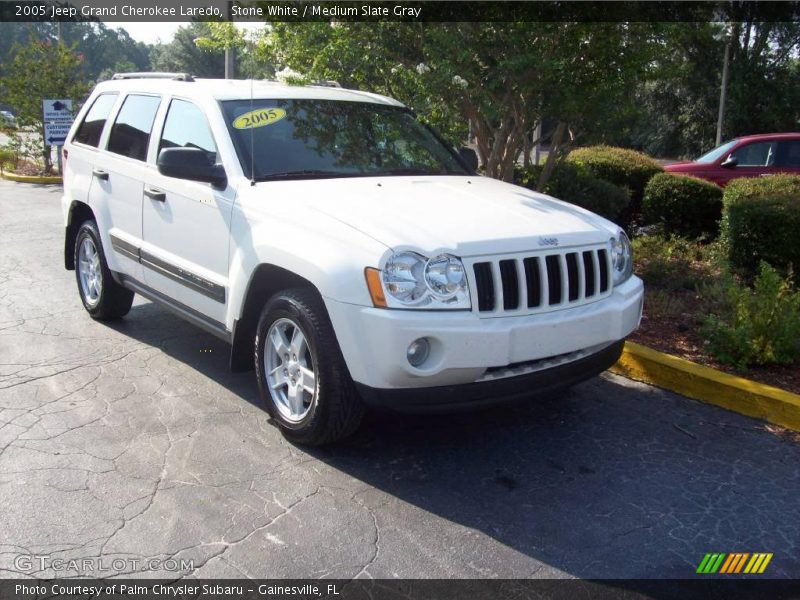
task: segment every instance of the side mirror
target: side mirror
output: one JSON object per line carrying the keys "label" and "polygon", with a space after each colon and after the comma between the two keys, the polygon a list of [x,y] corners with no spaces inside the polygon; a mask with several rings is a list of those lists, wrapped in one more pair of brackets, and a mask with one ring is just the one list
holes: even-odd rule
{"label": "side mirror", "polygon": [[207,152],[197,148],[182,147],[178,148],[168,148],[161,151],[158,157],[157,163],[158,171],[165,176],[209,183],[216,188],[224,188],[227,184],[227,177],[222,165],[213,163]]}
{"label": "side mirror", "polygon": [[476,152],[472,148],[466,147],[461,147],[459,150],[459,154],[462,160],[468,167],[472,172],[477,171],[479,165],[479,161]]}
{"label": "side mirror", "polygon": [[732,168],[737,166],[738,162],[737,158],[732,155],[729,155],[721,164],[720,162],[720,166],[728,168]]}

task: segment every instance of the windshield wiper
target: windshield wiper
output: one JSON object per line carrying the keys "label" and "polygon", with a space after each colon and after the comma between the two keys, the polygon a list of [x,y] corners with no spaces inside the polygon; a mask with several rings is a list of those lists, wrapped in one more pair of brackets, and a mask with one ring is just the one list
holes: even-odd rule
{"label": "windshield wiper", "polygon": [[310,169],[298,170],[274,173],[255,177],[254,181],[259,182],[282,179],[301,178],[310,178],[344,177],[360,175],[357,173],[352,173],[333,171]]}

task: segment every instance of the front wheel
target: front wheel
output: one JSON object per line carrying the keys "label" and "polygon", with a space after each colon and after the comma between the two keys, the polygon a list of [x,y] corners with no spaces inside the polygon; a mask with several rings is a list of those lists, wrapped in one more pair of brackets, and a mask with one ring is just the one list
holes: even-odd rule
{"label": "front wheel", "polygon": [[264,307],[258,324],[255,345],[255,367],[261,396],[269,412],[287,438],[294,442],[307,445],[321,445],[345,438],[357,429],[363,416],[364,408],[350,377],[323,302],[313,290],[299,288],[281,292],[270,299]]}
{"label": "front wheel", "polygon": [[74,251],[74,260],[78,290],[84,307],[93,318],[100,320],[120,318],[129,312],[133,301],[134,293],[115,282],[107,265],[100,240],[100,236],[95,222],[90,220],[81,224],[76,237]]}

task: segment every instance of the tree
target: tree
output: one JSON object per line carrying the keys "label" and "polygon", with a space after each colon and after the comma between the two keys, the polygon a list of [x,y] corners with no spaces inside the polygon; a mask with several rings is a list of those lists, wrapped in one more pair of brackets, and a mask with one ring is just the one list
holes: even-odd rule
{"label": "tree", "polygon": [[800,47],[800,23],[746,22],[731,24],[732,47],[729,102],[726,110],[727,116],[724,130],[728,137],[747,134],[795,130],[800,119],[800,65],[797,60]]}
{"label": "tree", "polygon": [[35,137],[34,143],[35,153],[40,154],[44,167],[44,172],[49,173],[52,169],[50,146],[44,143],[44,127],[42,111],[42,100],[48,98],[71,98],[75,107],[88,92],[89,87],[80,70],[81,59],[74,48],[60,43],[44,42],[32,38],[25,46],[16,45],[13,50],[14,57],[8,67],[2,82],[9,102],[17,111],[16,115],[20,128],[12,134],[14,143],[19,147],[26,146],[30,138],[32,127]]}
{"label": "tree", "polygon": [[605,127],[594,130],[591,141],[634,146],[656,156],[693,157],[713,148],[719,103],[722,66],[725,44],[731,42],[730,75],[723,137],[727,139],[752,133],[795,130],[800,119],[800,66],[797,59],[800,39],[800,23],[744,22],[730,23],[665,23],[654,26],[654,37],[659,51],[654,54],[645,78],[633,90],[636,108],[623,124],[606,119]]}
{"label": "tree", "polygon": [[488,176],[511,180],[517,158],[534,124],[545,115],[561,120],[561,132],[589,125],[600,113],[598,107],[613,109],[625,95],[625,89],[636,78],[647,40],[631,34],[629,25],[618,23],[409,23],[274,23],[264,47],[277,66],[288,66],[317,78],[338,80],[344,85],[390,94],[421,112],[455,144],[465,138],[470,121],[475,134],[478,153]]}
{"label": "tree", "polygon": [[264,37],[257,33],[250,36],[230,22],[207,22],[207,35],[196,38],[195,43],[201,49],[207,51],[221,51],[230,50],[235,53],[235,72],[238,77],[261,79],[270,79],[275,77],[275,70],[267,54],[263,52]]}
{"label": "tree", "polygon": [[199,47],[196,40],[210,37],[211,33],[208,22],[193,22],[188,25],[178,29],[170,43],[157,45],[152,48],[150,58],[153,69],[157,71],[180,72],[187,72],[198,77],[215,78],[220,78],[224,76],[224,52],[223,48],[205,49]]}
{"label": "tree", "polygon": [[[114,69],[115,65],[128,66],[132,65],[132,70],[145,71],[150,69],[149,53],[150,47],[146,44],[134,41],[124,29],[111,29],[101,22],[61,22],[62,42],[68,46],[74,46],[75,51],[83,56],[80,66],[80,70],[88,80],[96,80]],[[34,23],[10,22],[0,22],[0,76],[2,76],[6,65],[13,59],[12,47],[16,44],[24,45],[31,39],[54,43],[58,42],[58,29],[55,23],[49,22]]]}

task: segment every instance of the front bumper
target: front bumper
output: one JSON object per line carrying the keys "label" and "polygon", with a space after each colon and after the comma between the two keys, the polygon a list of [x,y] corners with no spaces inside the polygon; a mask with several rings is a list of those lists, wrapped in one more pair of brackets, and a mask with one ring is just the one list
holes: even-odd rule
{"label": "front bumper", "polygon": [[[470,311],[431,311],[389,310],[343,303],[327,298],[325,302],[342,352],[353,380],[362,387],[380,389],[427,388],[474,383],[492,374],[489,370],[572,354],[575,361],[623,339],[637,327],[641,317],[643,288],[641,280],[633,276],[602,300],[582,306],[526,316],[483,318]],[[420,337],[428,338],[431,346],[430,358],[419,368],[411,367],[406,358],[407,346]],[[496,386],[502,379],[494,376],[492,383]]]}
{"label": "front bumper", "polygon": [[601,373],[618,361],[624,346],[623,339],[580,359],[551,368],[527,374],[486,381],[458,385],[423,388],[413,388],[379,389],[356,383],[356,387],[364,401],[372,407],[395,410],[399,412],[418,413],[448,412],[482,407],[555,393]]}

